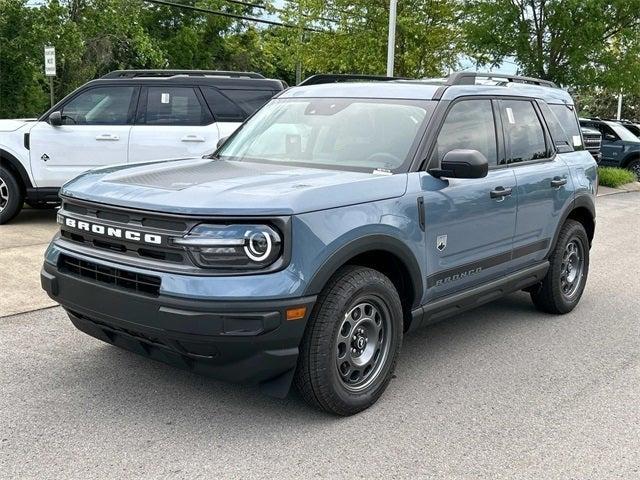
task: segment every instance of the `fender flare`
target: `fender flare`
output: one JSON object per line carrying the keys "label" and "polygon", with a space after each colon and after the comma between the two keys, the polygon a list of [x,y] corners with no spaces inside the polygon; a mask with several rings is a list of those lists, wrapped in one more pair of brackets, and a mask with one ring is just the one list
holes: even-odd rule
{"label": "fender flare", "polygon": [[550,248],[545,258],[548,259],[555,247],[561,228],[572,212],[579,208],[585,208],[590,214],[595,227],[596,216],[595,201],[592,195],[588,193],[577,194],[574,200],[564,211],[557,226],[551,243],[550,244]]}
{"label": "fender flare", "polygon": [[384,234],[370,234],[358,238],[343,246],[331,254],[314,274],[303,295],[317,295],[339,268],[358,255],[373,251],[384,251],[398,258],[409,273],[414,295],[412,302],[413,307],[419,305],[423,294],[423,283],[421,270],[415,256],[408,246],[400,240],[392,236]]}
{"label": "fender flare", "polygon": [[34,187],[33,186],[30,180],[27,172],[25,168],[19,160],[13,155],[4,149],[0,148],[0,159],[2,163],[6,162],[11,166],[10,169],[17,171],[21,181],[25,188],[25,189]]}

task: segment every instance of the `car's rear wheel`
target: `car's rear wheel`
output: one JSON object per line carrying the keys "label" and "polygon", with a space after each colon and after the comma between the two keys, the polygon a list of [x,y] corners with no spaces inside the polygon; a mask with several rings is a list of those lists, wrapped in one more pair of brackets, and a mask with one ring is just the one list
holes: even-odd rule
{"label": "car's rear wheel", "polygon": [[8,170],[0,166],[0,224],[5,224],[15,217],[20,211],[22,207],[24,199],[23,193],[18,182],[12,173]]}
{"label": "car's rear wheel", "polygon": [[628,164],[626,168],[630,170],[636,175],[636,179],[640,182],[640,159],[635,159],[628,163]]}
{"label": "car's rear wheel", "polygon": [[532,301],[539,310],[550,313],[561,314],[570,312],[578,303],[585,288],[589,267],[589,240],[584,227],[580,222],[570,219],[562,226],[554,249],[549,259],[550,267],[543,281],[538,287],[531,290]]}
{"label": "car's rear wheel", "polygon": [[338,271],[320,295],[308,324],[301,348],[295,383],[305,400],[313,406],[338,415],[352,415],[369,407],[381,396],[390,381],[401,346],[403,321],[401,302],[393,283],[379,271],[357,266],[347,266]]}

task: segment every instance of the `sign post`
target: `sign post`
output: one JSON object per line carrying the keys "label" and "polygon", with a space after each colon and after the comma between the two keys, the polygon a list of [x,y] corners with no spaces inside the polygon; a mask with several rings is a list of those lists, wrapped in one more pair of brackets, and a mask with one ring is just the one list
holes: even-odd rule
{"label": "sign post", "polygon": [[49,46],[45,46],[44,49],[45,75],[49,78],[50,94],[50,98],[51,106],[55,105],[54,104],[54,93],[53,78],[56,74],[55,47]]}

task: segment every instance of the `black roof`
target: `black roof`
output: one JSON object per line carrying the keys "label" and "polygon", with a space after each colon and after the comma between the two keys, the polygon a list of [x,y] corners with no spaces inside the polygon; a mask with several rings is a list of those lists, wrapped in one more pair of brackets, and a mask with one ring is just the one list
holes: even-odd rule
{"label": "black roof", "polygon": [[123,82],[138,84],[171,83],[197,85],[208,85],[229,88],[267,89],[282,90],[288,86],[284,81],[276,79],[268,79],[259,73],[251,72],[220,71],[214,70],[116,70],[88,83]]}

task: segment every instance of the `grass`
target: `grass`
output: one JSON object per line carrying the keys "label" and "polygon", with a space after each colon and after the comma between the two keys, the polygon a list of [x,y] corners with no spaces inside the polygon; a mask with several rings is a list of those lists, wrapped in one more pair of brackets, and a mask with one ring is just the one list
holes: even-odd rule
{"label": "grass", "polygon": [[598,167],[599,185],[614,188],[616,188],[622,185],[632,182],[636,180],[635,174],[628,170],[620,168],[610,167]]}

